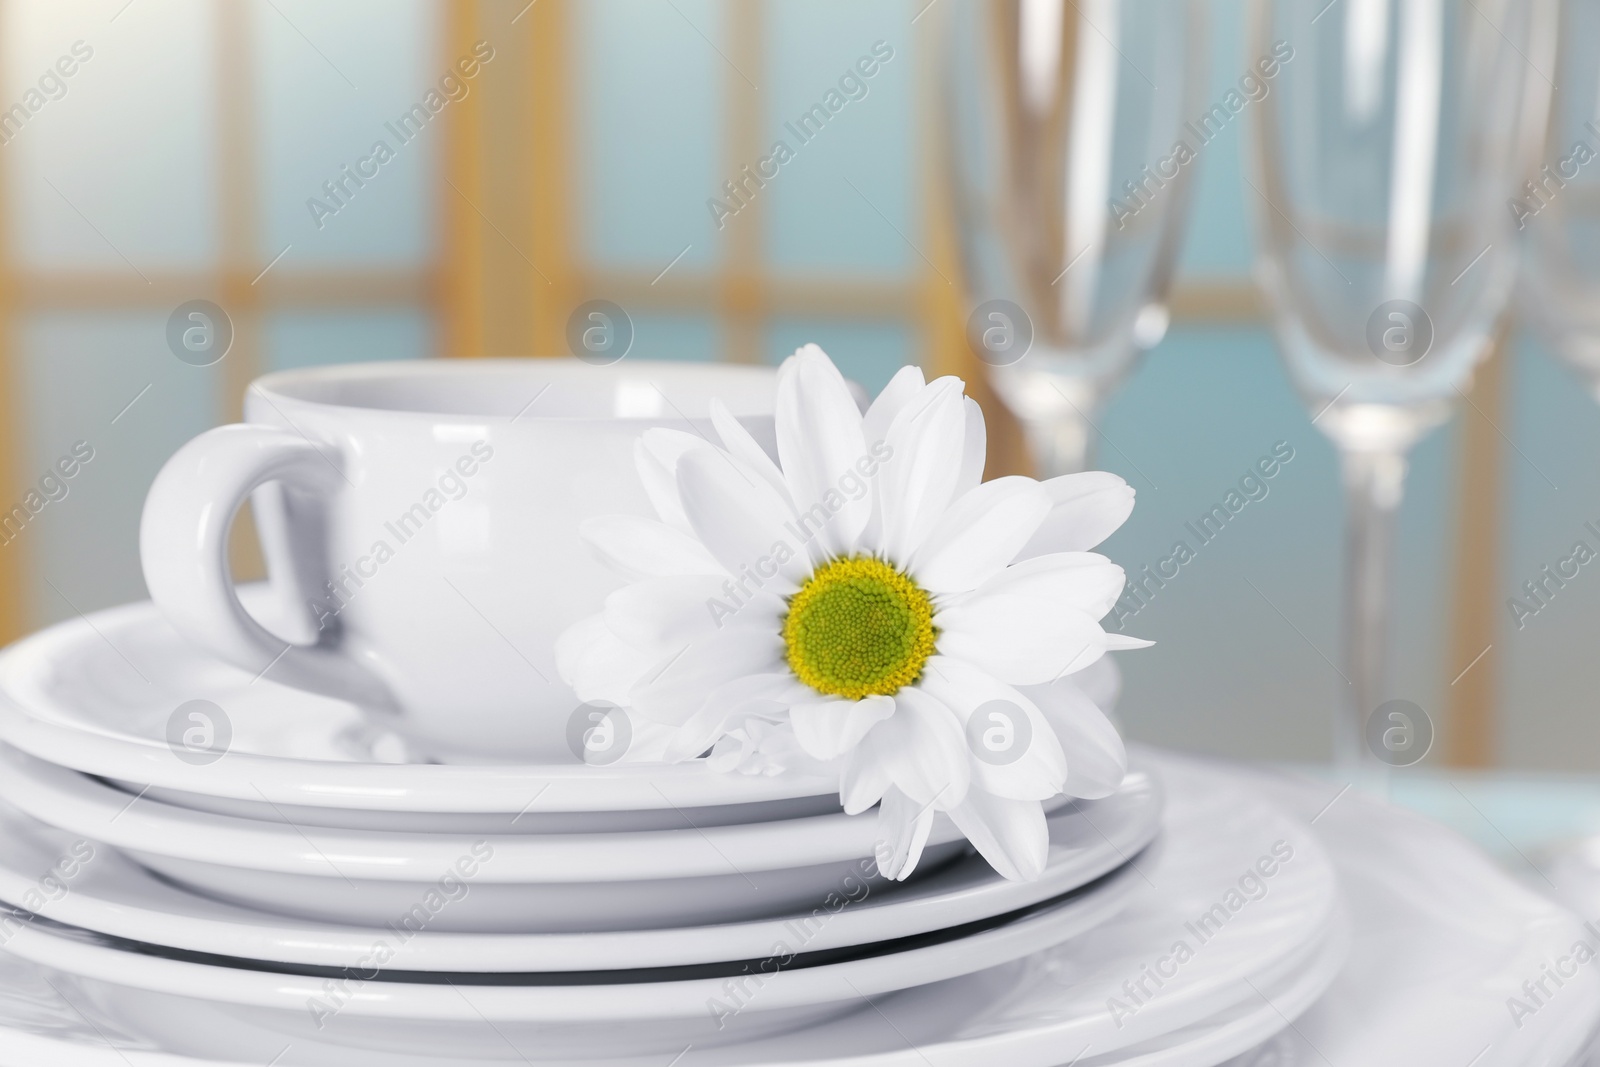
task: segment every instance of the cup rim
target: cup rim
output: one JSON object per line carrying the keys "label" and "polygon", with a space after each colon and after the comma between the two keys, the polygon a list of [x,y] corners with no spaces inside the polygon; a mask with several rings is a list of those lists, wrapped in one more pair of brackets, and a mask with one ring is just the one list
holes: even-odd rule
{"label": "cup rim", "polygon": [[[752,403],[749,395],[715,393],[739,419],[773,416],[777,368],[769,366],[702,361],[634,360],[600,367],[571,357],[478,357],[461,359],[424,359],[341,363],[274,371],[256,378],[246,387],[246,401],[257,395],[274,407],[285,404],[353,417],[508,424],[521,417],[521,412],[467,412],[421,408],[377,406],[334,401],[308,394],[332,384],[456,377],[512,377],[537,371],[574,381],[584,375],[623,377],[644,381],[704,378],[740,385],[769,384],[760,403]],[[605,415],[539,414],[530,424],[598,422],[633,424],[641,427],[668,421],[705,420],[705,413],[686,415],[673,411],[670,397],[666,412]]]}

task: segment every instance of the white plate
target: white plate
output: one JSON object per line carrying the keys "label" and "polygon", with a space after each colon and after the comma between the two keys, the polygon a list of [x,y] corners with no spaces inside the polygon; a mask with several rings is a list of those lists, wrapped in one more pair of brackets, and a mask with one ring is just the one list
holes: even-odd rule
{"label": "white plate", "polygon": [[1064,901],[1040,905],[1005,918],[879,945],[817,953],[786,943],[765,959],[678,969],[504,976],[454,975],[447,982],[429,981],[414,971],[404,980],[290,975],[240,960],[224,966],[152,955],[147,948],[35,920],[13,930],[6,951],[71,976],[115,1017],[175,1038],[189,1030],[188,1010],[199,1000],[294,1039],[317,1038],[364,1048],[467,1057],[563,1059],[573,1057],[666,1054],[784,1032],[850,1011],[865,998],[965,975],[1059,945],[1108,919],[1127,902],[1138,873],[1128,865]]}
{"label": "white plate", "polygon": [[[252,870],[331,876],[330,859],[351,878],[416,882],[421,874],[431,881],[479,842],[487,842],[493,853],[473,882],[588,882],[689,877],[788,869],[874,856],[879,841],[876,814],[812,816],[762,823],[633,832],[477,835],[332,830],[198,812],[126,793],[102,781],[0,746],[0,798],[49,824],[129,850]],[[932,844],[959,839],[960,833],[948,822],[930,835]]]}
{"label": "white plate", "polygon": [[[1359,925],[1350,960],[1327,994],[1263,1055],[1242,1057],[1229,1067],[1412,1067],[1435,1064],[1480,1067],[1569,1067],[1600,1026],[1600,958],[1572,968],[1571,956],[1577,943],[1600,949],[1600,936],[1584,927],[1580,919],[1511,878],[1470,842],[1420,815],[1380,803],[1335,780],[1319,782],[1230,768],[1314,824],[1335,857],[1343,890]],[[1183,787],[1170,776],[1187,768],[1163,755],[1156,763],[1174,799]],[[1549,995],[1533,1006],[1523,984],[1542,980]],[[1577,970],[1558,986],[1544,975],[1555,965]],[[1512,1020],[1512,998],[1538,1010]],[[1218,773],[1202,764],[1197,773]]]}
{"label": "white plate", "polygon": [[[1242,1049],[1259,1050],[1264,1039],[1272,1039],[1323,995],[1348,960],[1352,924],[1342,907],[1331,932],[1309,966],[1298,976],[1283,982],[1279,987],[1213,1015],[1203,1021],[1108,1054],[1084,1056],[1068,1067],[1211,1067]],[[1275,1060],[1263,1059],[1249,1067],[1280,1067]]]}
{"label": "white plate", "polygon": [[380,811],[332,806],[317,807],[209,796],[114,779],[104,779],[131,797],[141,795],[168,805],[198,811],[302,827],[419,833],[510,834],[600,833],[686,829],[767,823],[787,819],[843,813],[837,793],[774,800],[693,807],[667,807],[640,810],[553,812],[436,812]]}
{"label": "white plate", "polygon": [[[1516,1030],[1509,1023],[1504,1002],[1549,959],[1565,954],[1581,931],[1570,914],[1517,885],[1462,840],[1427,820],[1347,794],[1318,818],[1315,827],[1339,870],[1354,924],[1351,963],[1325,994],[1298,1019],[1290,992],[1262,988],[1272,1003],[1232,1009],[1256,1016],[1260,1041],[1287,1018],[1296,1028],[1229,1067],[1411,1067],[1438,1062],[1462,1067],[1488,1045],[1477,1067],[1559,1064],[1570,1061],[1576,1034],[1594,1026],[1600,1002],[1588,976]],[[211,1037],[212,1051],[192,1059],[114,1022],[63,976],[46,981],[38,967],[0,954],[0,1066],[14,1067],[260,1067],[281,1055],[278,1067],[446,1067],[460,1062],[338,1048],[316,1040],[292,1042],[196,1003],[189,1017],[192,1040]],[[874,1055],[875,1041],[859,1041],[860,1019],[855,1016],[808,1031],[804,1050],[791,1038],[684,1055],[678,1067],[990,1067],[1004,1031],[988,1043],[952,1045],[940,1039],[938,1027],[925,1024],[911,1030],[926,1060],[905,1050]],[[1340,785],[1264,780],[1237,766],[1200,764],[1159,753],[1172,808],[1186,809],[1205,796],[1236,793],[1244,785],[1260,786],[1307,819],[1316,817]],[[1093,1067],[1208,1067],[1234,1052],[1212,1047],[1186,1052],[1213,1032],[1204,1025],[1167,1034],[1174,1060],[1133,1060],[1150,1046],[1132,1046],[1104,1058],[1091,1052]],[[942,1023],[944,1033],[957,1033],[982,1021],[987,1006],[973,1002]],[[875,1001],[905,1024],[898,1005],[918,1000],[920,992]],[[1051,1058],[1017,1062],[1020,1066],[1067,1063],[1073,1053],[1062,1046]],[[1218,1012],[1210,1021],[1223,1028],[1236,1020]],[[1047,1006],[1054,990],[1041,988],[1034,996]],[[626,1067],[664,1067],[660,1058]],[[618,1062],[595,1061],[591,1067],[624,1067]],[[1304,1046],[1302,1032],[1327,1056]],[[1133,910],[1110,925],[1137,920]]]}
{"label": "white plate", "polygon": [[[282,1035],[227,1015],[208,1005],[194,1004],[187,1021],[193,1031],[225,1030],[235,1050],[225,1059],[199,1058],[154,1051],[156,1046],[123,1030],[95,1009],[69,979],[58,975],[47,985],[37,967],[0,955],[0,1004],[27,1001],[33,1032],[0,1029],[0,1066],[35,1067],[42,1062],[61,1067],[252,1067],[274,1062],[287,1067],[452,1067],[464,1061],[352,1049],[315,1040],[287,1043]],[[1306,971],[1267,998],[1222,1012],[1201,1023],[1108,1055],[1084,1058],[1070,1067],[1210,1067],[1239,1048],[1251,1048],[1282,1029],[1325,991],[1347,956],[1348,939],[1335,930]],[[752,1046],[735,1047],[715,1055],[723,1067],[766,1067],[780,1062],[774,1049],[762,1055]],[[585,1059],[589,1067],[662,1067],[660,1057],[649,1060]],[[939,1067],[989,1067],[986,1061],[946,1057],[935,1047]],[[1298,1060],[1244,1059],[1236,1067],[1292,1067]],[[691,1052],[677,1063],[697,1067],[710,1061]],[[843,1058],[812,1062],[811,1067],[843,1067]],[[95,1013],[93,1029],[86,1025],[85,1009]],[[47,1025],[56,1037],[38,1035]],[[70,1003],[60,993],[71,988]]]}
{"label": "white plate", "polygon": [[[751,1045],[711,1051],[698,1041],[679,1067],[718,1064],[831,1063],[848,1054],[851,1063],[904,1067],[991,1064],[1043,1067],[1069,1060],[1088,1044],[1096,1055],[1148,1041],[1230,1010],[1255,995],[1250,986],[1276,991],[1313,968],[1332,931],[1337,893],[1329,861],[1310,831],[1224,776],[1187,773],[1170,793],[1166,835],[1156,848],[1121,874],[1137,881],[1131,904],[1120,916],[1057,949],[1038,952],[1022,960],[860,1005],[888,980],[905,986],[940,976],[910,952],[869,962],[881,972],[846,972],[855,988],[828,987],[827,967],[781,972],[755,993],[740,1019],[759,1018],[783,1027],[799,1021],[776,1013],[820,1009],[819,996],[844,995],[829,1011],[860,1007],[843,1018]],[[671,1059],[690,1039],[681,1028],[708,1027],[706,998],[665,984],[564,990],[406,986],[369,981],[321,1033],[291,1038],[284,1064],[294,1064],[312,1039],[347,1024],[359,1038],[404,1036],[413,1049],[499,1030],[513,1045],[479,1046],[486,1055],[551,1055],[546,1021],[638,1018],[641,1013],[677,1017],[668,1042],[662,1029],[650,1030]],[[123,1029],[136,1024],[166,1047],[200,1055],[272,1058],[282,1047],[241,1049],[239,1032],[195,1024],[206,1016],[199,1001],[243,1000],[258,1009],[282,1003],[282,1025],[307,1019],[304,989],[291,980],[92,950],[26,928],[12,936],[12,949],[96,976],[84,987],[101,1007],[117,1006]],[[1230,888],[1280,841],[1294,855],[1275,869],[1265,893],[1241,907],[1202,945],[1184,927],[1213,905],[1226,905]],[[1198,942],[1192,957],[1131,1015],[1113,1019],[1106,1000],[1186,936]],[[162,995],[124,996],[120,982],[162,987]],[[979,940],[975,936],[951,948],[968,965]]]}
{"label": "white plate", "polygon": [[[834,815],[706,828],[589,834],[450,835],[306,828],[193,811],[126,794],[103,782],[0,745],[0,798],[47,824],[116,848],[170,879],[225,900],[277,914],[380,928],[414,914],[430,929],[481,932],[558,933],[642,929],[766,918],[808,908],[862,883],[883,884],[875,872],[879,825],[874,814]],[[956,826],[941,815],[923,859],[930,871],[968,850]]]}
{"label": "white plate", "polygon": [[[546,814],[690,809],[835,794],[837,781],[800,776],[758,777],[712,773],[700,760],[676,765],[647,764],[482,766],[356,762],[349,738],[365,728],[354,706],[282,687],[206,657],[180,638],[151,603],[140,602],[88,615],[41,631],[0,652],[0,739],[42,759],[103,777],[189,793],[198,806],[209,796],[251,802],[396,812]],[[224,709],[233,741],[223,758],[203,766],[183,761],[167,743],[169,721],[182,703],[207,699]],[[263,588],[240,590],[252,610],[271,603]]]}
{"label": "white plate", "polygon": [[1600,918],[1600,836],[1591,835],[1554,841],[1531,853],[1533,858],[1543,879],[1537,882],[1580,916]]}
{"label": "white plate", "polygon": [[[668,966],[762,957],[778,942],[804,932],[808,950],[815,951],[903,937],[980,920],[1058,896],[1102,876],[1145,848],[1160,827],[1161,791],[1151,775],[1135,769],[1114,796],[1061,809],[1050,817],[1052,848],[1045,875],[1033,883],[1009,882],[996,876],[981,857],[970,853],[940,870],[900,886],[847,886],[831,907],[766,921],[613,933],[505,935],[461,934],[425,928],[404,938],[363,929],[287,921],[196,895],[153,875],[112,850],[53,829],[14,810],[0,808],[0,900],[66,924],[137,941],[199,952],[318,966],[370,967],[380,938],[394,951],[386,969],[438,971],[555,971]],[[38,876],[65,863],[72,875],[41,888]],[[71,863],[88,847],[88,862]]]}

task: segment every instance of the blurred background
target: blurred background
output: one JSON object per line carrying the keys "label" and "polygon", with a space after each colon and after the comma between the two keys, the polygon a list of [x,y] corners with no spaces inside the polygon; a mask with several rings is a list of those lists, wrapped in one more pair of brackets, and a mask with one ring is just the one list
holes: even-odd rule
{"label": "blurred background", "polygon": [[[812,340],[871,391],[906,362],[972,379],[990,411],[992,472],[1027,468],[1018,428],[982,385],[983,370],[964,341],[959,255],[937,163],[931,0],[8,0],[1,9],[0,121],[0,509],[20,501],[58,459],[86,441],[94,459],[0,548],[0,633],[8,640],[42,624],[144,596],[136,546],[140,503],[160,463],[189,436],[236,417],[244,384],[268,370],[358,360],[567,353],[567,318],[589,298],[616,302],[635,324],[631,358],[773,362]],[[1171,303],[1171,329],[1095,417],[1095,462],[1137,487],[1137,510],[1103,550],[1132,573],[1156,563],[1264,457],[1293,449],[1268,488],[1120,627],[1158,645],[1120,658],[1126,681],[1120,712],[1131,736],[1200,751],[1298,761],[1327,760],[1340,685],[1341,501],[1338,458],[1284,373],[1253,276],[1252,194],[1234,121],[1200,155]],[[1426,710],[1438,739],[1420,768],[1600,771],[1600,658],[1587,648],[1600,627],[1600,568],[1584,568],[1534,615],[1517,619],[1508,602],[1600,525],[1600,415],[1584,383],[1514,327],[1450,419],[1415,446],[1397,531],[1392,694]],[[173,356],[168,317],[191,299],[220,304],[235,332],[225,359],[201,368]],[[1250,65],[1240,0],[1209,5],[1210,98],[1224,94]],[[879,60],[864,89],[804,143],[783,132],[868,54]],[[782,136],[796,148],[775,176],[736,201],[726,190]],[[240,574],[259,567],[245,528],[234,552]]]}

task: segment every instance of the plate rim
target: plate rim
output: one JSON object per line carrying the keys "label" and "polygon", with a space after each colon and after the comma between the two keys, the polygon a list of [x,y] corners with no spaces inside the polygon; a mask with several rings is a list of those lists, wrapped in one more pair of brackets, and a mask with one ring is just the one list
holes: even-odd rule
{"label": "plate rim", "polygon": [[[1088,932],[1129,904],[1138,874],[1133,867],[1112,871],[1093,893],[990,930],[937,944],[803,969],[770,971],[751,1005],[758,1014],[826,1004],[857,996],[871,996],[962,976],[1017,960]],[[437,1021],[611,1022],[686,1019],[706,1014],[708,1000],[727,996],[727,976],[670,982],[602,985],[476,986],[470,1003],[450,984],[365,983],[339,1010],[365,1019],[412,1018],[431,1008]],[[249,971],[142,956],[97,944],[70,941],[29,923],[12,932],[6,951],[43,967],[72,977],[218,1004],[299,1011],[308,998],[323,993],[322,979]],[[108,973],[137,966],[144,980],[137,983]]]}
{"label": "plate rim", "polygon": [[[103,609],[41,629],[0,650],[0,740],[41,759],[85,773],[207,796],[294,804],[367,810],[454,813],[563,812],[653,810],[666,807],[705,807],[817,796],[838,792],[837,777],[814,775],[745,775],[714,772],[703,759],[679,763],[545,764],[396,764],[303,759],[234,750],[215,763],[199,766],[178,760],[164,742],[109,730],[73,715],[45,692],[51,671],[127,628],[159,626],[164,640],[178,655],[232,670],[184,642],[149,599]],[[247,600],[262,596],[265,583],[254,583],[239,590]],[[292,700],[296,691],[265,680]]]}
{"label": "plate rim", "polygon": [[[1142,769],[1130,790],[1106,799],[1126,802],[1129,816],[1116,825],[1090,824],[1100,836],[1082,849],[1062,854],[1036,883],[1009,882],[997,877],[971,880],[942,891],[919,893],[915,885],[880,889],[878,902],[842,906],[806,942],[823,948],[875,939],[885,928],[907,934],[992,912],[996,897],[1015,908],[1104,875],[1146,849],[1162,830],[1165,795],[1158,776]],[[256,913],[245,907],[216,901],[215,908],[234,912],[237,919],[179,914],[175,906],[191,893],[147,872],[128,857],[116,857],[158,892],[172,894],[173,911],[165,912],[81,886],[39,910],[45,918],[131,940],[198,950],[209,939],[216,948],[224,931],[233,932],[229,953],[263,960],[283,953],[271,941],[313,946],[320,958],[289,961],[354,967],[372,953],[374,930]],[[769,947],[791,924],[812,919],[816,909],[760,920],[706,926],[596,933],[485,934],[422,930],[402,945],[401,954],[426,953],[448,959],[476,959],[480,968],[485,945],[496,954],[495,969],[526,951],[547,970],[568,970],[575,960],[629,960],[648,966],[702,961],[729,951],[728,945]],[[16,907],[32,882],[22,872],[0,867],[0,900]],[[979,855],[953,861],[977,872],[988,867]],[[338,936],[347,942],[342,960],[329,955]],[[50,832],[62,832],[18,811],[17,816]],[[133,922],[161,924],[140,931]],[[930,879],[950,878],[942,871],[929,873]],[[1068,820],[1082,808],[1057,814]],[[262,933],[240,938],[248,930]]]}

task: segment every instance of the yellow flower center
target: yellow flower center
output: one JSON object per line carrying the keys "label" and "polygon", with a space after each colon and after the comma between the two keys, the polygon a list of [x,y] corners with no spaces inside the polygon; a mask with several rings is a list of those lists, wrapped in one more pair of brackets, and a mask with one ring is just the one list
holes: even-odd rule
{"label": "yellow flower center", "polygon": [[889,695],[917,681],[928,658],[934,653],[937,631],[933,624],[933,605],[930,596],[910,578],[880,559],[859,556],[837,558],[818,568],[790,599],[782,630],[789,667],[800,680],[820,693],[856,700],[869,695]]}

